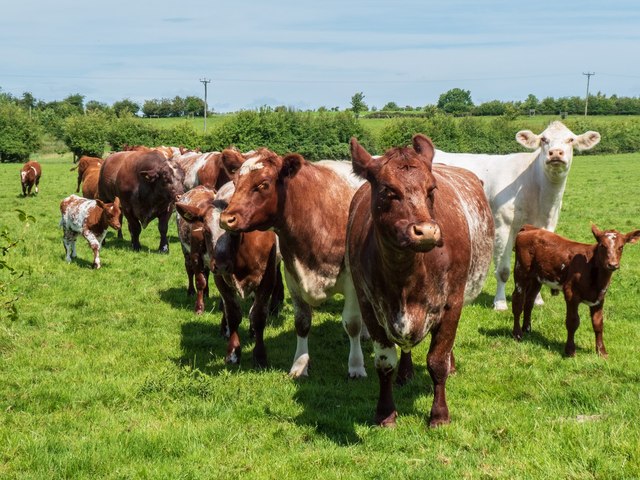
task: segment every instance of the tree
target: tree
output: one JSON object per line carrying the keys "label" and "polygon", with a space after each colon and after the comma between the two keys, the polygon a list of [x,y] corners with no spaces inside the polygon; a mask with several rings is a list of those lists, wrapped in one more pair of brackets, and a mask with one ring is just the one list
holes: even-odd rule
{"label": "tree", "polygon": [[18,162],[25,161],[31,153],[38,150],[42,144],[41,137],[41,129],[39,125],[35,120],[31,119],[29,115],[24,109],[13,103],[5,102],[0,102],[0,162]]}
{"label": "tree", "polygon": [[368,110],[368,107],[364,101],[365,96],[362,92],[358,92],[352,96],[351,101],[351,108],[357,119],[360,113]]}
{"label": "tree", "polygon": [[72,106],[76,109],[78,113],[84,113],[84,100],[85,96],[80,94],[72,94],[63,99],[63,102]]}
{"label": "tree", "polygon": [[126,98],[122,100],[115,102],[112,107],[117,117],[121,117],[129,115],[137,115],[140,109],[140,105]]}
{"label": "tree", "polygon": [[105,103],[94,100],[91,100],[86,103],[85,107],[87,112],[92,111],[96,111],[109,112],[110,109],[108,105]]}
{"label": "tree", "polygon": [[442,110],[447,113],[458,115],[470,112],[474,106],[471,97],[470,91],[458,88],[454,88],[440,95],[437,106]]}
{"label": "tree", "polygon": [[388,102],[382,107],[382,111],[399,111],[400,109],[398,105],[394,102]]}

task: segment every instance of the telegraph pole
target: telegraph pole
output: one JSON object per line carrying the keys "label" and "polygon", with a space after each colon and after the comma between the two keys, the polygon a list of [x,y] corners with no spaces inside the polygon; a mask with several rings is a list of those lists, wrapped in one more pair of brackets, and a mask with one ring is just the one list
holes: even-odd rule
{"label": "telegraph pole", "polygon": [[204,86],[204,132],[206,132],[206,123],[208,106],[207,101],[207,84],[211,82],[211,80],[206,78],[201,78],[200,81]]}
{"label": "telegraph pole", "polygon": [[594,72],[590,72],[584,73],[583,71],[583,75],[587,76],[587,83],[586,96],[585,107],[585,111],[584,115],[587,116],[588,108],[589,87],[590,79],[591,75],[592,76],[596,74]]}

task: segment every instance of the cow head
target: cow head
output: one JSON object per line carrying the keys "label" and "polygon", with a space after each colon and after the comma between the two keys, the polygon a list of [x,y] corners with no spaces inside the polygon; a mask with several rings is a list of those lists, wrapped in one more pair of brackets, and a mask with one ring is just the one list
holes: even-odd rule
{"label": "cow head", "polygon": [[543,164],[544,171],[550,178],[563,178],[567,175],[571,165],[574,147],[581,151],[590,149],[599,143],[601,137],[599,133],[594,131],[588,131],[581,135],[576,135],[560,122],[556,121],[550,124],[539,136],[528,130],[519,131],[516,135],[516,140],[522,145],[530,149],[540,149],[539,159]]}
{"label": "cow head", "polygon": [[242,231],[265,230],[274,227],[279,211],[284,187],[288,180],[295,175],[305,161],[299,154],[291,154],[281,157],[266,148],[262,148],[256,151],[245,154],[248,158],[242,162],[243,155],[232,150],[224,150],[222,159],[226,170],[231,174],[235,187],[235,192],[229,202],[228,206],[222,213],[220,219],[222,228],[231,231]]}
{"label": "cow head", "polygon": [[153,164],[150,167],[139,172],[141,179],[150,186],[152,191],[163,192],[163,196],[166,195],[166,199],[172,205],[176,198],[184,193],[183,181],[184,179],[184,173],[180,167],[172,160],[165,160],[164,157],[162,162]]}
{"label": "cow head", "polygon": [[117,196],[112,203],[105,203],[98,199],[96,199],[96,202],[99,207],[102,208],[102,217],[106,223],[114,229],[118,231],[121,227],[120,216],[121,218],[121,207],[120,200]]}
{"label": "cow head", "polygon": [[436,180],[432,172],[432,163],[435,150],[430,139],[422,135],[416,135],[413,139],[413,147],[389,149],[382,157],[374,158],[359,144],[355,138],[351,138],[351,154],[354,173],[367,180],[371,185],[371,210],[376,233],[387,246],[394,249],[410,249],[416,252],[427,252],[437,246],[443,246],[443,241],[440,229],[434,217],[433,209],[437,186]]}
{"label": "cow head", "polygon": [[220,214],[226,208],[234,190],[233,182],[228,182],[216,194],[211,190],[207,189],[210,193],[210,201],[203,204],[196,204],[180,201],[176,203],[176,210],[183,219],[189,223],[202,225],[204,233],[205,243],[210,262],[208,266],[213,273],[224,274],[233,274],[234,259],[240,243],[240,235],[233,232],[227,232],[220,227]]}
{"label": "cow head", "polygon": [[592,232],[597,242],[596,255],[596,261],[599,267],[609,271],[616,271],[619,267],[624,245],[628,243],[636,243],[640,238],[640,230],[636,230],[625,234],[623,234],[615,230],[610,230],[600,231],[596,225],[592,225]]}

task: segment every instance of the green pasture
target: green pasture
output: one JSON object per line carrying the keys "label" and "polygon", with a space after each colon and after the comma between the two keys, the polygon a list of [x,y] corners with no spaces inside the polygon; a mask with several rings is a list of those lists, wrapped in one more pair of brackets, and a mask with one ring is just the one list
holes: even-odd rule
{"label": "green pasture", "polygon": [[[427,427],[433,387],[425,366],[427,342],[415,350],[416,379],[394,392],[400,418],[396,430],[381,429],[371,424],[379,388],[370,342],[364,343],[368,379],[347,380],[348,341],[340,323],[341,299],[337,298],[316,311],[309,341],[312,362],[309,378],[297,381],[287,378],[296,343],[290,299],[279,317],[270,319],[265,335],[270,368],[254,370],[246,319],[241,328],[244,351],[240,367],[224,365],[225,342],[219,335],[218,296],[214,288],[204,316],[193,315],[193,299],[186,296],[186,275],[174,224],[171,228],[169,256],[156,253],[159,241],[156,221],[143,231],[141,253],[130,250],[128,231],[120,242],[111,230],[101,253],[103,268],[93,271],[90,247],[79,238],[77,260],[67,265],[58,225],[60,200],[76,189],[70,155],[34,155],[44,165],[39,196],[21,198],[18,164],[0,164],[0,226],[22,240],[4,259],[25,275],[11,286],[19,296],[17,320],[0,317],[0,479],[262,479],[443,478],[640,479],[640,245],[628,245],[606,299],[604,339],[610,358],[597,357],[587,308],[582,309],[583,322],[576,335],[577,357],[564,358],[564,301],[543,291],[546,304],[534,311],[533,330],[520,344],[511,339],[512,314],[494,312],[491,307],[495,284],[492,275],[477,301],[464,309],[455,345],[457,371],[446,384],[452,424],[434,430]],[[640,227],[640,154],[576,156],[569,179],[558,231],[580,241],[591,241],[590,222],[626,232]],[[37,221],[24,226],[18,219],[16,208],[34,216]]]}

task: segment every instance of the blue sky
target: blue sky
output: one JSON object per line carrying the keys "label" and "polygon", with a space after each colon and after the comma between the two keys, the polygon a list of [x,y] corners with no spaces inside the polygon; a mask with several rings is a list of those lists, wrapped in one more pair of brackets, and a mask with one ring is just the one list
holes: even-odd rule
{"label": "blue sky", "polygon": [[388,102],[416,106],[436,103],[440,94],[456,86],[470,91],[475,104],[491,100],[524,100],[530,92],[538,97],[585,96],[587,71],[597,73],[591,79],[591,92],[638,97],[640,93],[640,0],[607,1],[568,0],[520,2],[491,0],[391,1],[368,0],[272,1],[239,0],[229,1],[171,0],[135,1],[20,0],[3,2],[0,12],[0,89],[19,97],[27,90],[40,100],[59,100],[75,92],[108,104],[126,98],[141,102],[147,99],[204,94],[199,78],[209,77],[208,106],[220,112],[270,105],[285,105],[299,108],[348,107],[352,94],[363,91],[367,105],[381,107]]}

